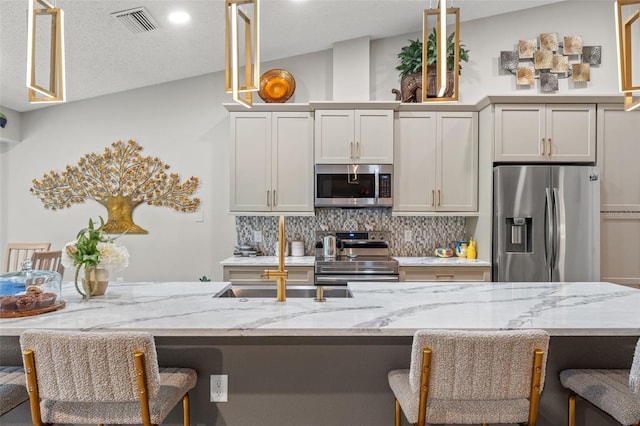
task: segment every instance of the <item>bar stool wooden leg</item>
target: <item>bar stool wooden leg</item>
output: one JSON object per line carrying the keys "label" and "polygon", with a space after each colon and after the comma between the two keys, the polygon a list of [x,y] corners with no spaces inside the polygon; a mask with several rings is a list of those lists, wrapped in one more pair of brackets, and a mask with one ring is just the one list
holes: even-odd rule
{"label": "bar stool wooden leg", "polygon": [[188,393],[184,395],[183,400],[183,425],[185,426],[189,426],[190,424],[190,400],[189,395]]}
{"label": "bar stool wooden leg", "polygon": [[575,403],[576,395],[574,392],[570,392],[568,400],[568,425],[571,426],[575,426]]}
{"label": "bar stool wooden leg", "polygon": [[401,424],[401,409],[399,401],[396,398],[395,403],[395,426],[400,426]]}

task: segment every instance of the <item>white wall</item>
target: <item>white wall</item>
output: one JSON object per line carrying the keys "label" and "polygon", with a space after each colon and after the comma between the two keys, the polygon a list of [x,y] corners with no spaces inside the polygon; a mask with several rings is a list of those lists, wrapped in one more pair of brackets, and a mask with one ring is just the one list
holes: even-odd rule
{"label": "white wall", "polygon": [[[134,211],[134,222],[149,231],[149,235],[126,235],[120,238],[130,251],[130,266],[122,272],[112,273],[111,280],[177,280],[192,281],[204,275],[217,280],[223,279],[219,262],[232,254],[236,239],[234,218],[228,212],[229,186],[228,113],[222,104],[232,100],[224,91],[224,76],[222,72],[87,100],[57,105],[23,114],[23,141],[0,155],[1,215],[0,247],[4,250],[7,242],[52,241],[52,248],[60,248],[86,226],[89,218],[107,217],[106,209],[92,200],[57,211],[46,210],[38,199],[30,194],[31,181],[52,170],[62,171],[66,165],[75,165],[82,155],[92,152],[100,153],[114,141],[134,139],[145,148],[141,155],[156,156],[171,166],[170,172],[180,173],[182,182],[192,175],[200,178],[200,190],[194,195],[201,199],[202,211],[194,214],[179,213],[169,208],[140,205]],[[296,97],[325,99],[331,88],[331,52],[325,51],[273,64],[263,64],[263,69],[281,66],[290,70],[295,75],[307,75],[308,79],[298,79]],[[66,271],[65,279],[73,279],[72,271]]]}
{"label": "white wall", "polygon": [[[503,94],[524,95],[554,94],[539,92],[539,84],[529,87],[516,85],[514,76],[499,69],[500,52],[515,50],[519,39],[535,39],[540,33],[555,32],[560,37],[572,35],[582,35],[584,46],[602,45],[602,65],[591,67],[591,82],[574,86],[570,78],[559,80],[558,95],[571,96],[602,94],[618,94],[614,8],[614,0],[580,0],[560,3],[463,23],[460,32],[461,41],[470,51],[470,61],[462,64],[462,71],[460,79],[460,102],[474,104],[486,96]],[[392,88],[399,88],[397,52],[411,39],[422,38],[421,33],[412,33],[401,36],[373,41],[371,52],[371,72],[372,100],[393,100]],[[456,3],[464,19],[464,1]]]}
{"label": "white wall", "polygon": [[[92,152],[98,153],[115,141],[134,139],[144,147],[143,155],[157,156],[184,180],[192,175],[200,178],[201,186],[197,195],[202,201],[202,213],[184,214],[165,208],[141,205],[134,212],[135,222],[149,231],[149,235],[128,235],[121,238],[131,253],[130,267],[111,277],[129,280],[179,280],[192,281],[205,274],[219,281],[223,276],[219,262],[231,255],[236,239],[233,217],[228,214],[228,132],[228,113],[221,104],[232,101],[224,91],[223,73],[215,73],[165,84],[87,100],[62,104],[23,114],[22,141],[0,156],[0,251],[10,242],[51,241],[56,249],[74,238],[90,217],[106,216],[105,209],[93,201],[55,212],[44,209],[40,201],[29,193],[32,181],[52,169],[60,171],[68,164],[75,165],[82,155]],[[516,90],[513,76],[500,74],[498,67],[499,51],[512,49],[519,38],[532,38],[542,32],[557,32],[561,35],[581,34],[586,45],[603,45],[603,64],[592,70],[592,81],[583,88],[574,88],[564,79],[560,86],[559,95],[615,94],[617,90],[613,20],[613,1],[606,0],[574,2],[462,24],[461,38],[470,50],[471,62],[464,65],[460,92],[463,103],[475,103],[488,94],[538,94],[537,89]],[[332,55],[329,50],[262,64],[262,70],[279,67],[289,70],[296,78],[296,92],[290,103],[332,99]],[[398,87],[397,54],[408,38],[416,38],[416,33],[373,42],[371,46],[371,100],[394,100],[391,88]],[[69,271],[64,278],[72,279]]]}

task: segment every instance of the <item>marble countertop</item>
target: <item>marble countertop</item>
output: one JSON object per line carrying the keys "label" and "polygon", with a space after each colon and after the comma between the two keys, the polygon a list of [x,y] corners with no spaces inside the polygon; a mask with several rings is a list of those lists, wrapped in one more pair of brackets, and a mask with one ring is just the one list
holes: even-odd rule
{"label": "marble countertop", "polygon": [[144,330],[160,336],[410,336],[419,328],[459,328],[480,329],[543,328],[553,335],[613,336],[618,335],[640,336],[640,290],[609,283],[388,283],[350,283],[354,298],[328,298],[326,302],[316,302],[310,298],[288,298],[286,302],[267,299],[214,298],[213,296],[228,287],[229,283],[211,282],[166,282],[110,283],[106,295],[83,301],[70,282],[64,282],[62,295],[67,307],[58,311],[29,317],[0,319],[0,335],[15,336],[30,328],[78,329],[83,330]]}
{"label": "marble countertop", "polygon": [[[391,256],[398,261],[400,266],[475,266],[490,267],[492,262],[476,259],[470,259],[454,257],[449,258],[429,257],[407,257]],[[219,263],[224,266],[278,266],[278,256],[262,256],[248,257],[232,256]],[[285,266],[314,266],[315,256],[309,256],[297,257],[287,256],[285,259]]]}

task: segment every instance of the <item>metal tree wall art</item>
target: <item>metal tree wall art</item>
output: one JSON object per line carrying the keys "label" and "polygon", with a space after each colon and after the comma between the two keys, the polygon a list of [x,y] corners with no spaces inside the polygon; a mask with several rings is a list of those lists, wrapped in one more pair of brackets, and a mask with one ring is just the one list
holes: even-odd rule
{"label": "metal tree wall art", "polygon": [[166,172],[171,167],[156,157],[144,157],[139,153],[144,149],[132,139],[125,144],[121,141],[113,143],[111,148],[107,147],[102,155],[94,153],[86,154],[81,158],[76,166],[67,165],[62,174],[52,170],[44,174],[41,181],[34,179],[30,192],[39,197],[45,208],[55,210],[71,207],[72,204],[82,203],[87,199],[93,199],[104,206],[108,212],[108,220],[103,229],[107,233],[122,233],[145,234],[149,232],[134,223],[132,218],[133,210],[141,204],[170,207],[181,212],[193,212],[199,209],[200,199],[189,197],[198,189],[199,179],[192,176],[181,184],[179,174]]}

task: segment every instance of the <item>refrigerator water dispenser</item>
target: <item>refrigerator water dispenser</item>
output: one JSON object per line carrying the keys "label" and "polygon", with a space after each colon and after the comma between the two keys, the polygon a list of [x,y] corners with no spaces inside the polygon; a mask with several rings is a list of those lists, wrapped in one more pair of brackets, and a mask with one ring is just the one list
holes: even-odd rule
{"label": "refrigerator water dispenser", "polygon": [[505,234],[506,238],[506,252],[524,253],[528,253],[532,252],[531,236],[532,232],[532,217],[506,217],[506,230]]}

